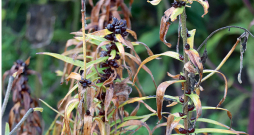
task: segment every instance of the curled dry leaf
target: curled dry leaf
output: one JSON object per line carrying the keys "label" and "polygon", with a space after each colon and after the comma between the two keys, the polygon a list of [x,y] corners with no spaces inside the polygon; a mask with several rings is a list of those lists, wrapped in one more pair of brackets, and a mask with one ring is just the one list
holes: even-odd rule
{"label": "curled dry leaf", "polygon": [[[159,54],[154,55],[147,58],[141,63],[138,69],[136,74],[135,75],[133,81],[133,85],[135,83],[137,75],[142,66],[148,62],[161,56],[168,56],[176,59],[181,61],[179,58],[179,54],[175,52],[171,51],[169,51]],[[154,79],[153,75],[151,75],[151,76],[156,87],[157,87],[155,82]]]}
{"label": "curled dry leaf", "polygon": [[170,107],[174,106],[178,104],[178,102],[173,102],[168,105],[165,107]]}
{"label": "curled dry leaf", "polygon": [[154,0],[150,1],[148,0],[147,2],[152,4],[153,5],[158,5],[159,4],[161,0]]}
{"label": "curled dry leaf", "polygon": [[204,73],[211,73],[215,72],[221,74],[223,77],[225,82],[225,86],[224,95],[223,97],[217,106],[218,107],[223,103],[226,98],[227,94],[228,87],[227,82],[227,80],[224,74],[218,71],[214,70],[204,70]]}
{"label": "curled dry leaf", "polygon": [[71,79],[81,80],[81,75],[77,73],[73,72],[71,72],[71,74],[65,79],[68,81]]}
{"label": "curled dry leaf", "polygon": [[100,118],[96,117],[95,116],[94,120],[97,124],[99,127],[100,133],[101,135],[105,135],[106,131],[105,128],[105,124],[104,123]]}
{"label": "curled dry leaf", "polygon": [[193,73],[197,73],[196,67],[195,69],[194,67],[189,60],[188,62],[184,64],[184,67],[188,72]]}
{"label": "curled dry leaf", "polygon": [[137,45],[142,44],[146,49],[149,56],[150,56],[154,55],[150,48],[144,43],[142,42],[130,42],[134,45]]}
{"label": "curled dry leaf", "polygon": [[204,14],[202,16],[203,18],[205,14],[206,15],[208,12],[209,5],[208,0],[194,0],[192,1],[197,1],[198,2],[203,6],[204,10]]}
{"label": "curled dry leaf", "polygon": [[107,35],[113,33],[107,29],[101,29],[103,30],[96,31],[90,34],[93,35],[103,37]]}
{"label": "curled dry leaf", "polygon": [[187,54],[190,60],[194,65],[194,66],[198,68],[199,76],[199,81],[197,85],[198,86],[200,85],[203,74],[203,66],[202,62],[198,53],[195,49],[190,49],[188,50],[184,49],[186,54]]}
{"label": "curled dry leaf", "polygon": [[141,125],[145,127],[146,127],[147,131],[148,129],[149,135],[152,135],[152,132],[148,125],[146,123],[139,120],[130,120],[128,121],[127,121],[121,124],[116,128],[119,128],[128,126],[137,125]]}
{"label": "curled dry leaf", "polygon": [[191,95],[186,95],[190,97],[194,104],[196,108],[196,116],[197,114],[196,119],[197,119],[201,116],[202,112],[202,108],[200,99],[198,95],[196,94],[189,94]]}
{"label": "curled dry leaf", "polygon": [[156,94],[157,111],[157,114],[160,121],[162,117],[161,110],[162,112],[163,99],[166,88],[170,85],[176,83],[180,82],[184,82],[187,80],[176,80],[174,81],[167,81],[160,84],[157,89]]}
{"label": "curled dry leaf", "polygon": [[171,135],[171,133],[173,129],[171,126],[171,124],[172,124],[174,120],[174,116],[173,115],[169,115],[167,119],[167,124],[166,131],[166,135]]}
{"label": "curled dry leaf", "polygon": [[168,72],[167,71],[167,75],[172,78],[175,79],[179,79],[180,74],[174,75],[173,75]]}
{"label": "curled dry leaf", "polygon": [[110,88],[109,87],[106,91],[105,102],[104,101],[105,111],[105,120],[108,121],[107,116],[108,108],[113,97],[114,90]]}

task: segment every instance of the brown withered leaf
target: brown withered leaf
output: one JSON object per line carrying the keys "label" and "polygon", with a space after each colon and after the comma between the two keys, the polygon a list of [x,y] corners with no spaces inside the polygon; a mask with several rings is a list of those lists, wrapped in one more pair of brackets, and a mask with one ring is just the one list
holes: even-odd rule
{"label": "brown withered leaf", "polygon": [[137,106],[135,108],[131,113],[130,116],[135,116],[136,115],[138,111],[140,106],[140,101]]}
{"label": "brown withered leaf", "polygon": [[[171,123],[170,127],[173,129],[177,126],[181,119],[179,118],[177,119],[176,119]],[[163,126],[167,126],[167,122],[163,123],[157,125],[153,128],[152,133],[158,128]],[[174,113],[174,115],[175,115],[175,114]]]}
{"label": "brown withered leaf", "polygon": [[90,6],[94,7],[93,0],[89,0],[89,2]]}
{"label": "brown withered leaf", "polygon": [[25,91],[26,92],[22,92],[24,104],[25,111],[29,111],[27,110],[30,109],[30,101],[31,99],[29,93]]}
{"label": "brown withered leaf", "polygon": [[141,125],[145,127],[146,127],[147,131],[148,129],[149,135],[152,135],[152,132],[148,125],[146,123],[139,120],[129,120],[119,125],[119,128],[122,127],[130,126],[135,125]]}
{"label": "brown withered leaf", "polygon": [[27,73],[32,75],[36,75],[38,78],[41,85],[43,84],[42,78],[40,73],[37,72],[33,70],[27,70]]}
{"label": "brown withered leaf", "polygon": [[69,39],[66,43],[66,48],[72,45],[76,45],[80,43],[81,42],[75,39]]}
{"label": "brown withered leaf", "polygon": [[194,65],[194,66],[198,68],[199,76],[199,81],[197,85],[197,88],[200,84],[202,79],[203,73],[203,66],[202,62],[198,53],[195,49],[190,49],[188,50],[184,49],[186,54],[187,54],[190,60]]}
{"label": "brown withered leaf", "polygon": [[178,102],[173,102],[168,105],[165,107],[170,107],[174,106],[178,104]]}
{"label": "brown withered leaf", "polygon": [[117,76],[116,70],[114,68],[114,74],[111,74],[109,78],[104,82],[103,83],[104,86],[108,84],[114,83],[113,82],[114,80]]}
{"label": "brown withered leaf", "polygon": [[112,88],[108,88],[106,91],[105,102],[104,101],[105,111],[105,120],[108,121],[107,116],[108,108],[113,97],[114,90]]}
{"label": "brown withered leaf", "polygon": [[156,96],[157,110],[157,114],[160,121],[162,119],[162,115],[161,113],[162,109],[163,101],[164,94],[167,87],[172,84],[180,82],[184,82],[187,80],[177,80],[173,81],[168,81],[161,83],[158,87],[156,91]]}
{"label": "brown withered leaf", "polygon": [[102,3],[103,5],[104,0],[99,0],[101,1],[98,1],[95,7],[93,7],[91,14],[91,22],[93,23],[95,23],[93,22],[98,23],[99,19],[99,13],[101,9]]}
{"label": "brown withered leaf", "polygon": [[65,79],[68,81],[71,79],[81,80],[81,75],[77,73],[73,72],[71,72],[71,74]]}
{"label": "brown withered leaf", "polygon": [[223,77],[225,82],[225,86],[224,95],[223,97],[217,106],[218,107],[225,101],[227,94],[228,87],[227,80],[227,79],[224,74],[218,71],[214,70],[204,70],[205,73],[210,72],[215,72],[221,74]]}
{"label": "brown withered leaf", "polygon": [[93,114],[94,110],[93,106],[92,106],[95,93],[95,90],[91,87],[87,87],[86,90],[87,91],[86,94],[86,104],[89,111],[90,109],[90,113],[93,117],[94,112]]}
{"label": "brown withered leaf", "polygon": [[166,38],[166,35],[168,31],[168,29],[171,23],[168,22],[167,20],[168,20],[165,15],[161,18],[160,31],[160,40],[170,48],[171,48],[172,45],[171,44],[167,42],[165,38]]}
{"label": "brown withered leaf", "polygon": [[29,65],[30,63],[30,58],[32,57],[29,57],[25,62],[26,65]]}
{"label": "brown withered leaf", "polygon": [[133,31],[129,29],[126,30],[126,31],[131,34],[134,38],[136,41],[137,39],[137,34]]}
{"label": "brown withered leaf", "polygon": [[173,129],[171,126],[171,125],[174,121],[174,116],[173,115],[169,115],[167,119],[167,124],[166,131],[166,135],[171,135],[171,133]]}
{"label": "brown withered leaf", "polygon": [[96,117],[94,120],[97,124],[99,127],[100,133],[101,135],[105,135],[106,131],[105,128],[105,124],[104,123],[100,118]]}
{"label": "brown withered leaf", "polygon": [[148,110],[154,113],[155,113],[157,112],[153,109],[147,104],[142,100],[137,101],[143,103]]}
{"label": "brown withered leaf", "polygon": [[84,124],[83,128],[84,132],[83,130],[84,135],[90,135],[91,133],[92,124],[93,120],[93,117],[89,115],[85,115],[84,118]]}

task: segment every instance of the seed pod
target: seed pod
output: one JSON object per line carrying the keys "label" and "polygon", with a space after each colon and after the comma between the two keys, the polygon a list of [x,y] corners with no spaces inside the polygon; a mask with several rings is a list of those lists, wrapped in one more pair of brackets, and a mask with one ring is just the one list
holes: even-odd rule
{"label": "seed pod", "polygon": [[195,128],[189,128],[188,131],[188,133],[192,133],[195,132]]}
{"label": "seed pod", "polygon": [[112,32],[114,31],[114,26],[112,24],[108,24],[106,28],[107,29]]}
{"label": "seed pod", "polygon": [[181,134],[186,134],[187,132],[187,130],[183,128],[180,128],[178,129]]}
{"label": "seed pod", "polygon": [[189,94],[187,95],[191,94],[191,90],[189,89],[187,89],[185,93],[185,94]]}
{"label": "seed pod", "polygon": [[119,54],[116,54],[115,59],[118,60],[121,58]]}
{"label": "seed pod", "polygon": [[115,34],[121,34],[121,29],[119,28],[120,29],[115,29]]}
{"label": "seed pod", "polygon": [[90,115],[90,111],[88,110],[86,110],[86,115]]}
{"label": "seed pod", "polygon": [[184,76],[180,75],[179,78],[179,80],[186,80],[186,78]]}
{"label": "seed pod", "polygon": [[183,113],[180,113],[179,111],[179,116],[182,117],[186,114]]}
{"label": "seed pod", "polygon": [[179,101],[182,103],[184,103],[184,99],[180,97],[179,96]]}
{"label": "seed pod", "polygon": [[180,60],[184,60],[184,56],[180,54],[179,53],[179,58]]}
{"label": "seed pod", "polygon": [[186,42],[185,49],[188,50],[190,49],[190,45],[187,43]]}
{"label": "seed pod", "polygon": [[188,111],[192,111],[194,108],[194,106],[192,105],[188,105]]}
{"label": "seed pod", "polygon": [[108,56],[108,53],[105,51],[101,51],[100,53],[100,57],[104,57]]}

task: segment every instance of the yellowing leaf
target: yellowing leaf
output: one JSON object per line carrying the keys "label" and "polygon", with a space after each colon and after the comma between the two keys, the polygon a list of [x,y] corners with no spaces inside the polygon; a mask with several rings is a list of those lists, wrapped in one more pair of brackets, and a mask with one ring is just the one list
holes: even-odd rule
{"label": "yellowing leaf", "polygon": [[112,32],[107,29],[103,29],[103,30],[96,31],[92,33],[89,33],[92,35],[104,37],[105,36],[112,33]]}
{"label": "yellowing leaf", "polygon": [[177,18],[179,15],[183,13],[185,7],[183,6],[180,8],[176,8],[172,7],[165,11],[164,13],[167,18],[168,21],[169,17],[173,23]]}
{"label": "yellowing leaf", "polygon": [[81,75],[77,73],[73,72],[71,72],[71,74],[65,79],[68,81],[71,79],[81,80]]}
{"label": "yellowing leaf", "polygon": [[174,116],[173,115],[169,115],[167,119],[167,124],[166,131],[166,135],[171,135],[171,133],[173,129],[174,128],[170,125],[174,122]]}
{"label": "yellowing leaf", "polygon": [[246,134],[248,133],[237,131],[227,130],[223,129],[209,128],[202,128],[200,129],[196,129],[194,133],[198,134],[199,133],[217,133],[232,134]]}
{"label": "yellowing leaf", "polygon": [[161,0],[154,0],[150,1],[148,0],[147,2],[152,4],[153,5],[158,5],[159,4]]}
{"label": "yellowing leaf", "polygon": [[190,46],[190,48],[193,48],[194,44],[194,38],[196,30],[197,29],[192,29],[194,30],[188,31],[188,34],[190,34],[190,37],[187,38],[187,42]]}

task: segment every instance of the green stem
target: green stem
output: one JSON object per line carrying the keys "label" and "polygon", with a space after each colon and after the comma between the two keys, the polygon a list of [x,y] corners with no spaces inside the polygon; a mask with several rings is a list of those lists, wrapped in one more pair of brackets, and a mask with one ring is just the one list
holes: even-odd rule
{"label": "green stem", "polygon": [[[184,49],[185,46],[187,42],[187,36],[186,21],[186,17],[185,8],[183,12],[181,15],[181,32],[183,40],[183,49]],[[188,121],[189,117],[188,112],[188,96],[184,95],[184,107],[183,105],[184,111],[183,113],[187,115],[187,116],[184,120],[184,127],[187,131],[188,127]],[[189,87],[189,80],[188,73],[185,69],[184,71],[184,73],[186,80],[186,81],[184,85],[184,94],[185,94],[187,90]],[[184,64],[188,62],[188,56],[185,52],[184,50],[183,50],[184,54]],[[185,134],[188,135],[188,134],[189,133]]]}

